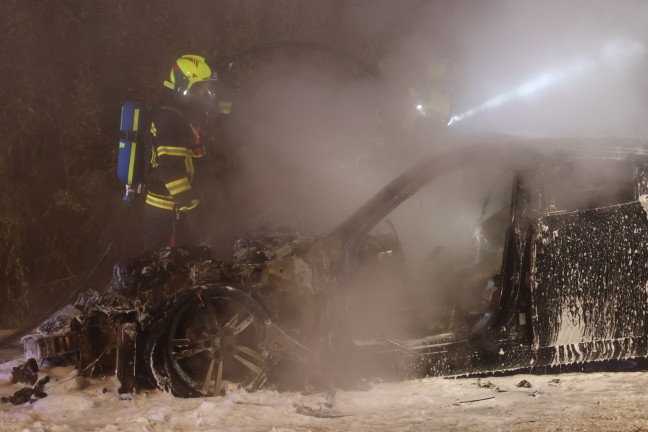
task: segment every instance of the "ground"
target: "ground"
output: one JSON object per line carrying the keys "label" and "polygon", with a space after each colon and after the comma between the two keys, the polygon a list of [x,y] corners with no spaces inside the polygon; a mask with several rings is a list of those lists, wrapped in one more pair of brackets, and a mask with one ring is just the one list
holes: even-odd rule
{"label": "ground", "polygon": [[[143,392],[120,400],[116,391],[118,384],[113,376],[91,379],[80,378],[70,366],[41,369],[40,376],[48,375],[52,378],[45,388],[48,396],[35,402],[22,405],[0,404],[0,432],[25,432],[115,431],[132,432],[195,431],[414,431],[449,430],[478,431],[498,430],[511,431],[542,431],[571,430],[594,431],[648,431],[648,394],[645,390],[648,379],[647,371],[579,373],[540,375],[524,374],[475,378],[431,378],[394,383],[371,381],[364,391],[338,391],[333,394],[280,393],[270,390],[248,393],[232,390],[225,397],[180,399],[156,390]],[[10,383],[11,368],[24,362],[18,346],[0,350],[0,396],[9,396],[24,385]],[[517,387],[524,380],[528,381],[532,387]]]}

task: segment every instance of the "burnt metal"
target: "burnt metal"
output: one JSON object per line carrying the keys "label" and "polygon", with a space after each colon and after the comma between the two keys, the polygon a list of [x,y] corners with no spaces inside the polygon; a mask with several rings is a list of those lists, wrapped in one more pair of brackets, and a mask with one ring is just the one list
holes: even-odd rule
{"label": "burnt metal", "polygon": [[117,332],[118,336],[116,351],[116,375],[121,385],[118,390],[120,394],[133,392],[136,385],[135,378],[137,375],[136,363],[137,353],[137,326],[133,323],[126,323],[121,325]]}
{"label": "burnt metal", "polygon": [[39,399],[47,397],[47,393],[44,392],[44,387],[50,380],[49,376],[46,376],[39,380],[31,387],[24,387],[16,391],[12,396],[0,398],[0,402],[5,403],[10,403],[14,405],[20,405],[29,402],[34,402]]}
{"label": "burnt metal", "polygon": [[16,391],[12,396],[0,398],[0,402],[5,403],[10,403],[14,405],[20,405],[29,402],[33,402],[48,395],[44,392],[44,387],[50,380],[48,374],[38,381],[38,366],[34,358],[29,358],[23,365],[12,368],[11,383],[24,383],[29,384],[33,387],[24,387]]}
{"label": "burnt metal", "polygon": [[26,383],[32,385],[34,385],[38,379],[38,366],[34,358],[29,358],[23,365],[14,367],[12,369],[10,381],[14,384],[17,383]]}
{"label": "burnt metal", "polygon": [[[183,397],[220,395],[231,384],[253,391],[269,382],[277,385],[289,375],[304,378],[297,381],[332,386],[353,382],[354,377],[377,373],[402,378],[436,375],[448,376],[646,357],[648,353],[648,195],[648,143],[623,140],[517,140],[499,137],[457,142],[455,151],[429,157],[392,181],[326,236],[303,236],[269,232],[253,233],[237,242],[231,262],[213,260],[207,248],[167,248],[117,263],[112,282],[104,294],[90,293],[40,327],[39,334],[24,338],[24,347],[38,359],[64,358],[85,373],[106,373],[116,370],[124,392],[150,384]],[[386,337],[363,343],[355,337],[352,302],[358,265],[383,252],[399,255],[398,235],[388,240],[371,237],[373,227],[426,184],[450,170],[492,163],[513,173],[511,206],[500,214],[507,229],[495,231],[504,246],[502,264],[492,275],[493,293],[486,311],[475,317],[466,316],[463,325],[403,338]],[[588,165],[597,167],[584,177],[573,173]]]}

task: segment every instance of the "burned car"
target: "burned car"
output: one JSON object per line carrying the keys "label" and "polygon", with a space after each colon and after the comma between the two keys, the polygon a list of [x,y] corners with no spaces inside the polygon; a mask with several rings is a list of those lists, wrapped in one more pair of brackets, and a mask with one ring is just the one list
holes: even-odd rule
{"label": "burned car", "polygon": [[[38,359],[64,359],[86,373],[117,373],[124,392],[150,384],[183,397],[220,395],[231,385],[253,390],[272,382],[328,380],[333,383],[376,372],[402,378],[431,375],[457,375],[648,356],[648,318],[648,151],[640,142],[617,140],[531,140],[497,139],[498,143],[456,142],[452,150],[435,154],[395,178],[331,232],[321,236],[262,233],[238,242],[231,262],[213,260],[207,247],[168,248],[125,260],[115,266],[114,279],[103,294],[90,291],[43,323],[36,334],[22,338],[27,354]],[[461,213],[460,199],[471,203]]]}

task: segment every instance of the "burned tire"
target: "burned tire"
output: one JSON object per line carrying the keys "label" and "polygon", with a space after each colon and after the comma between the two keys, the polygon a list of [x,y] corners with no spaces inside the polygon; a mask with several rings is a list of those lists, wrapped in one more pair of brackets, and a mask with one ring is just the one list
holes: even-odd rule
{"label": "burned tire", "polygon": [[251,391],[259,388],[265,383],[270,357],[266,346],[269,317],[262,305],[244,292],[228,286],[218,285],[194,289],[179,300],[169,313],[164,322],[165,330],[158,335],[151,354],[152,369],[157,372],[156,380],[159,386],[181,397],[219,396],[225,393],[225,388],[232,385]]}

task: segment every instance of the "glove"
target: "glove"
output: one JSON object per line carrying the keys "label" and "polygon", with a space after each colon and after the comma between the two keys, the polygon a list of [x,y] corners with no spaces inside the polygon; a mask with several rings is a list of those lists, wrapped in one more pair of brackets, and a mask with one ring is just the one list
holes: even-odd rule
{"label": "glove", "polygon": [[176,210],[183,212],[190,211],[194,209],[200,204],[200,200],[196,199],[193,199],[187,202],[181,202],[176,204]]}
{"label": "glove", "polygon": [[176,211],[184,212],[189,211],[194,209],[200,204],[199,196],[193,188],[190,188],[174,196],[175,206]]}

